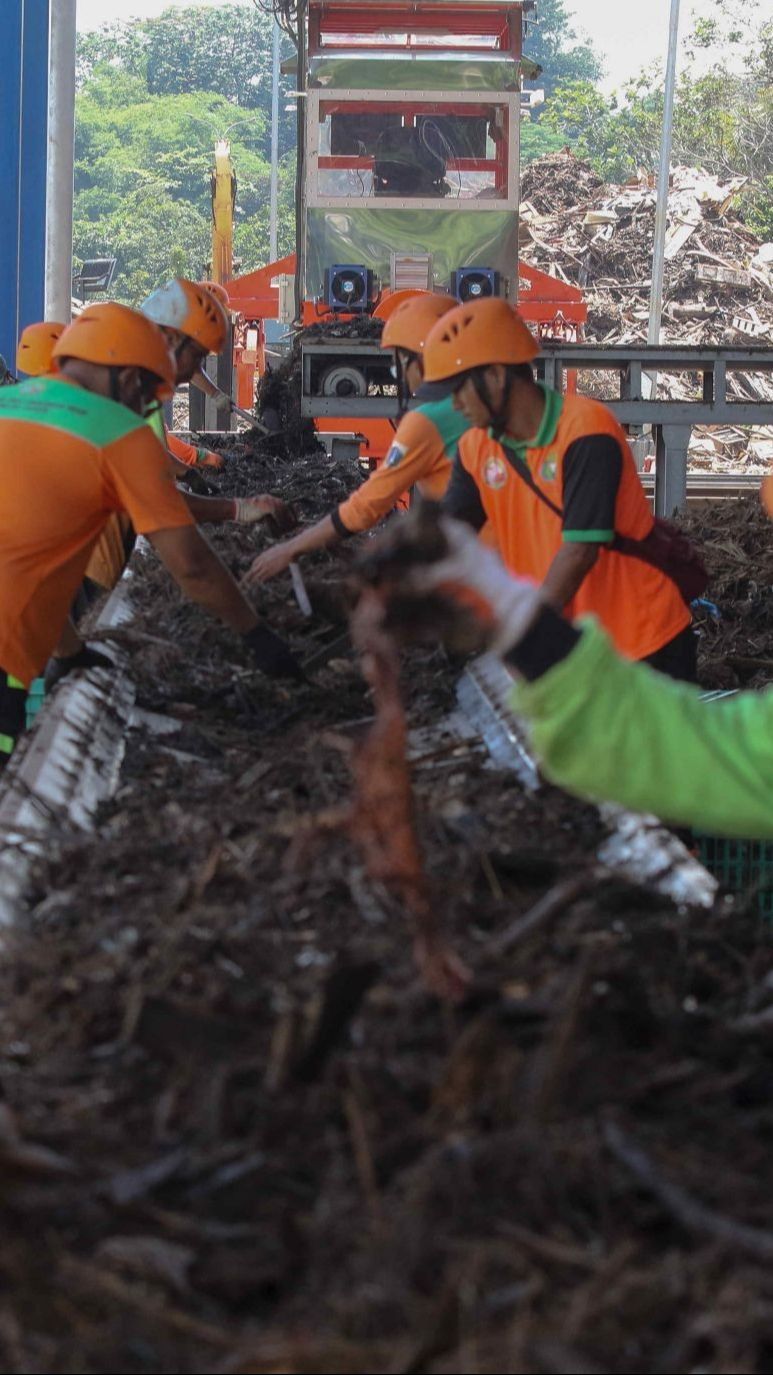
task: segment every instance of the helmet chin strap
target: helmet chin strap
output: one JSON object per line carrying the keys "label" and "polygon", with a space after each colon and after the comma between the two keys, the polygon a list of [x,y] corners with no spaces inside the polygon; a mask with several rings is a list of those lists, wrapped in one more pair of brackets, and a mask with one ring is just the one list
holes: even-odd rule
{"label": "helmet chin strap", "polygon": [[485,379],[483,369],[477,368],[472,371],[472,381],[478,396],[489,412],[492,429],[497,439],[505,431],[507,418],[506,411],[507,391],[505,391],[502,407],[497,410],[491,398],[487,383]]}
{"label": "helmet chin strap", "polygon": [[110,398],[115,402],[120,403],[119,368],[115,367],[110,367],[109,371],[110,375]]}

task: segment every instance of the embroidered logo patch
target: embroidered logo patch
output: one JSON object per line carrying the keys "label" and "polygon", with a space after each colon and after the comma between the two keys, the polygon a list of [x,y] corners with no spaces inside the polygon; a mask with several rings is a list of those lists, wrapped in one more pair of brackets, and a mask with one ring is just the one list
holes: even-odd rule
{"label": "embroidered logo patch", "polygon": [[553,456],[547,456],[543,462],[540,471],[540,475],[544,481],[551,481],[555,480],[557,473],[557,459]]}
{"label": "embroidered logo patch", "polygon": [[396,443],[390,447],[385,460],[385,468],[392,468],[398,465],[405,456],[408,447],[403,445]]}
{"label": "embroidered logo patch", "polygon": [[488,487],[494,490],[499,490],[506,484],[508,477],[507,468],[505,462],[497,456],[493,456],[486,460],[483,466],[483,480]]}

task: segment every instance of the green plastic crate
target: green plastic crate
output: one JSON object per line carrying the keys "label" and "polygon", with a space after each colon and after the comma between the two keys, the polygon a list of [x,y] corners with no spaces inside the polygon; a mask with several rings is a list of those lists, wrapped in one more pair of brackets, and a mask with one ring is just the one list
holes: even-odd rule
{"label": "green plastic crate", "polygon": [[754,893],[760,913],[767,918],[773,918],[773,842],[732,839],[696,834],[695,838],[698,848],[698,858],[724,889],[734,894]]}
{"label": "green plastic crate", "polygon": [[28,692],[25,705],[26,719],[26,725],[28,730],[41,708],[45,697],[45,692],[44,679],[40,677],[33,680]]}

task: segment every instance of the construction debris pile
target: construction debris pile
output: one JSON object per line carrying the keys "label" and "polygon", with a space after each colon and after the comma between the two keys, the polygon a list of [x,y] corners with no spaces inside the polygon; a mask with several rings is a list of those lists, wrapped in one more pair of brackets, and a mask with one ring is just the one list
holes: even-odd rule
{"label": "construction debris pile", "polygon": [[[369,876],[350,821],[354,757],[374,710],[363,676],[342,648],[293,692],[258,675],[146,558],[137,560],[141,613],[129,627],[142,705],[163,713],[173,731],[141,719],[129,743],[120,786],[92,836],[65,836],[40,867],[30,920],[0,968],[0,1212],[3,1228],[0,1366],[15,1371],[237,1372],[662,1370],[761,1371],[769,1367],[772,1234],[768,1231],[773,953],[754,912],[722,902],[711,912],[676,909],[652,891],[609,876],[594,856],[606,833],[596,811],[546,787],[533,795],[490,766],[481,738],[450,733],[456,673],[439,651],[409,650],[404,672],[419,837],[433,911],[474,980],[460,1006],[441,1006],[417,980],[407,916],[389,886]],[[355,478],[318,455],[290,468],[261,449],[258,463],[279,466],[273,489],[315,515]],[[341,631],[341,609],[326,611],[327,624],[305,620],[280,579],[259,594],[303,661]],[[239,573],[266,538],[253,528],[220,528],[211,539]],[[309,569],[334,609],[347,603],[346,568],[321,554]],[[247,463],[247,441],[230,462]]]}
{"label": "construction debris pile", "polygon": [[[655,218],[656,191],[651,178],[621,186],[604,184],[588,165],[566,150],[537,159],[524,170],[521,183],[521,254],[525,261],[582,289],[589,308],[586,338],[598,344],[626,344],[646,341]],[[673,171],[668,211],[662,338],[680,344],[773,345],[773,244],[762,244],[740,219],[744,177],[720,181],[697,169],[678,167]],[[765,471],[773,459],[773,431],[748,432],[728,428],[697,433],[690,454],[694,467],[721,470],[730,461],[744,460],[750,471]],[[728,393],[738,398],[773,400],[773,380],[769,374],[729,378]],[[692,378],[662,378],[659,393],[677,399],[691,396]]]}
{"label": "construction debris pile", "polygon": [[[589,306],[588,338],[600,344],[645,341],[655,220],[656,190],[650,180],[619,186],[604,184],[588,166],[567,150],[541,158],[523,170],[520,215],[524,241],[520,249],[525,260],[583,289]],[[763,245],[738,217],[739,195],[746,181],[740,177],[721,182],[697,169],[678,167],[673,170],[668,212],[663,339],[687,344],[710,343],[734,344],[773,341],[773,245]]]}

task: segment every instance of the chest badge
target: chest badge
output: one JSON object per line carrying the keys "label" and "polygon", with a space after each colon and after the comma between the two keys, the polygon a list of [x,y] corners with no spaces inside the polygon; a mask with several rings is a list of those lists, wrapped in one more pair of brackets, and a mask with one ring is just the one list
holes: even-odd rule
{"label": "chest badge", "polygon": [[544,481],[553,482],[557,475],[558,467],[557,458],[553,455],[548,455],[543,461],[540,470],[540,476]]}
{"label": "chest badge", "polygon": [[503,488],[509,478],[505,462],[497,456],[492,456],[484,462],[482,473],[484,482],[490,489],[497,490]]}

